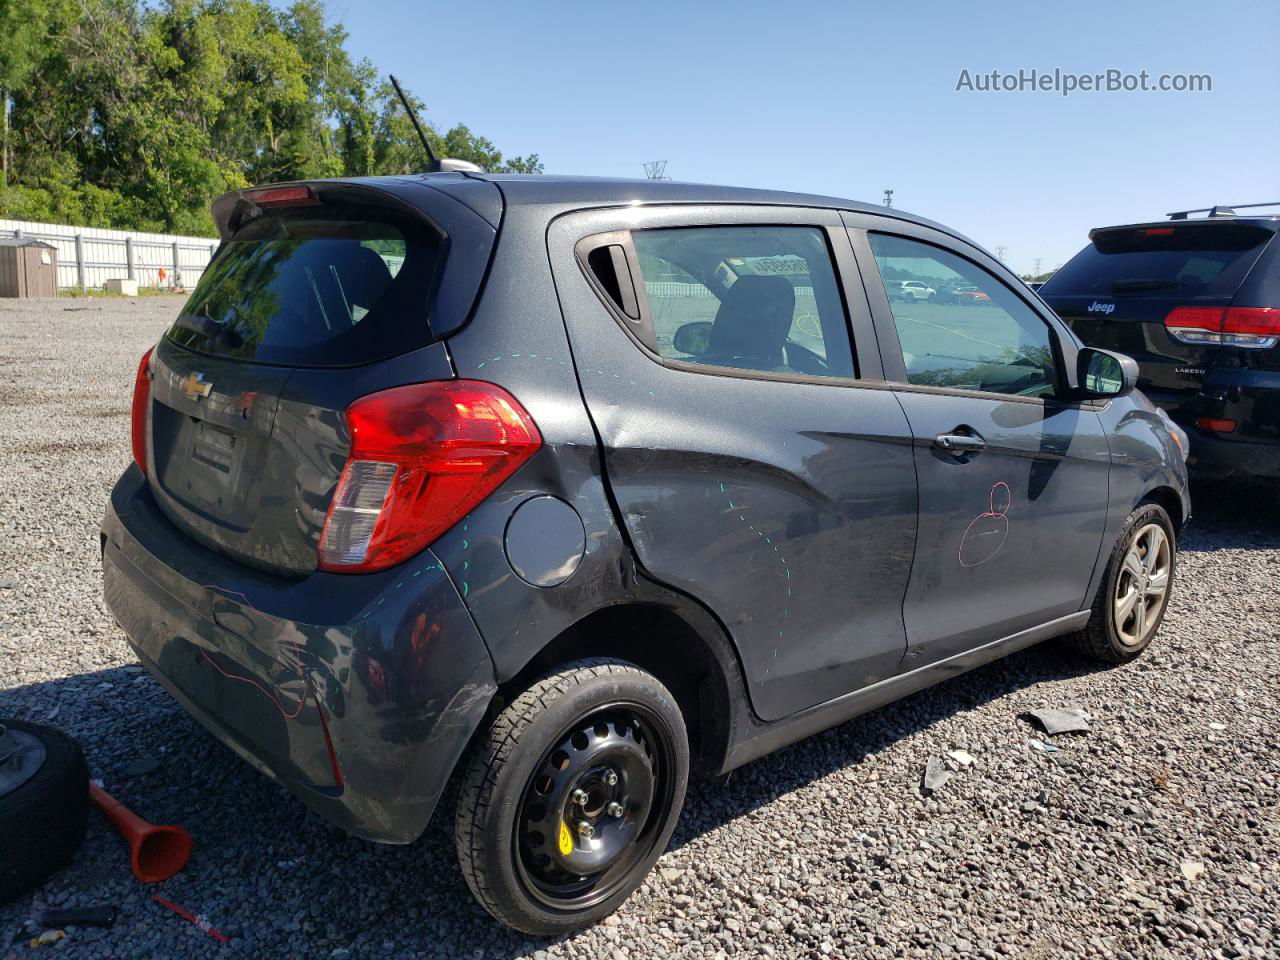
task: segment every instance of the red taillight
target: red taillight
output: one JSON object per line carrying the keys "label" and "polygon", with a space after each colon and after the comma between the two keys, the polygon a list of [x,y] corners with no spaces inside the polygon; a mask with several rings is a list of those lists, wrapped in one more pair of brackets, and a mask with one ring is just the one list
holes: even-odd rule
{"label": "red taillight", "polygon": [[1162,227],[1160,228],[1148,228],[1141,231],[1143,235],[1147,237],[1170,236],[1174,236],[1174,228],[1170,227]]}
{"label": "red taillight", "polygon": [[242,196],[261,207],[295,205],[306,205],[318,202],[311,188],[307,186],[281,186],[245,191]]}
{"label": "red taillight", "polygon": [[345,412],[352,447],[331,503],[318,549],[319,568],[336,572],[369,572],[390,567],[421,551],[456,523],[528,460],[541,446],[541,436],[531,417],[509,393],[494,384],[462,380],[425,383],[392,388],[358,399]]}
{"label": "red taillight", "polygon": [[1238,422],[1233,419],[1205,417],[1198,417],[1195,422],[1198,427],[1214,432],[1225,433],[1233,432],[1236,428]]}
{"label": "red taillight", "polygon": [[131,427],[132,449],[134,459],[145,475],[147,469],[147,449],[146,445],[150,403],[150,361],[155,348],[151,348],[142,356],[136,373],[131,414]]}
{"label": "red taillight", "polygon": [[1280,307],[1176,307],[1166,316],[1164,324],[1174,338],[1185,343],[1203,345],[1222,345],[1256,349],[1268,349],[1280,343]]}
{"label": "red taillight", "polygon": [[1176,307],[1165,317],[1164,324],[1173,338],[1183,343],[1203,345],[1220,345],[1222,341],[1221,336],[1222,307]]}
{"label": "red taillight", "polygon": [[1223,330],[1225,334],[1242,335],[1269,338],[1280,337],[1280,308],[1272,307],[1232,307],[1227,310],[1223,322]]}

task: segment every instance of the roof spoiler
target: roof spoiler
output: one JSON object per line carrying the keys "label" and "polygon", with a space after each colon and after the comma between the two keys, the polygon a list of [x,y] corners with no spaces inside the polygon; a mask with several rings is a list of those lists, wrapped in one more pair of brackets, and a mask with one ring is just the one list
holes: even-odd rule
{"label": "roof spoiler", "polygon": [[399,209],[414,216],[423,216],[423,212],[407,202],[394,193],[374,184],[347,180],[322,180],[298,181],[250,187],[232,191],[215,198],[211,206],[211,214],[221,240],[226,241],[245,224],[271,209],[321,205],[326,202],[346,197],[367,203]]}
{"label": "roof spoiler", "polygon": [[1246,204],[1218,205],[1208,208],[1199,208],[1167,213],[1167,216],[1172,220],[1188,220],[1190,214],[1204,213],[1208,219],[1238,216],[1236,210],[1251,209],[1265,207],[1280,207],[1280,201],[1274,202]]}

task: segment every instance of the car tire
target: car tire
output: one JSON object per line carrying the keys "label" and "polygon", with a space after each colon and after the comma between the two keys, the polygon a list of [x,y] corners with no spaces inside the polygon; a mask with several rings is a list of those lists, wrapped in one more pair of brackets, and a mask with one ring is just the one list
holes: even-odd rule
{"label": "car tire", "polygon": [[[1087,624],[1083,629],[1064,638],[1069,646],[1083,655],[1105,663],[1120,664],[1134,660],[1145,651],[1158,632],[1168,606],[1176,565],[1177,547],[1173,525],[1167,512],[1158,504],[1147,502],[1140,505],[1127,519],[1110,557]],[[1163,590],[1156,595],[1150,591],[1162,578]],[[1135,601],[1126,614],[1126,602],[1131,598]]]}
{"label": "car tire", "polygon": [[496,920],[527,934],[551,937],[588,926],[616,910],[643,880],[666,847],[683,804],[689,769],[689,750],[684,721],[674,696],[653,676],[627,661],[594,657],[568,663],[529,686],[501,711],[473,748],[460,788],[455,829],[456,848],[463,876],[477,900]]}
{"label": "car tire", "polygon": [[44,758],[32,776],[0,795],[0,903],[7,902],[35,887],[69,862],[84,839],[89,808],[88,773],[83,753],[74,740],[54,728],[12,720],[0,719],[0,725],[20,735],[29,749],[36,740],[44,750]]}

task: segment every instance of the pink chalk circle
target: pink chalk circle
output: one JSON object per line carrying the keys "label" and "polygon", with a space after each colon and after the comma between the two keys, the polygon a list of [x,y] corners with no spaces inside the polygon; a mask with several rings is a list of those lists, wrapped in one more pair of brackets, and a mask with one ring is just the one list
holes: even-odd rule
{"label": "pink chalk circle", "polygon": [[958,561],[962,567],[975,567],[992,559],[1002,548],[1007,539],[1009,528],[1007,514],[1012,504],[1012,495],[1009,486],[1003,482],[997,482],[991,488],[989,495],[989,509],[972,520],[963,535],[958,552]]}

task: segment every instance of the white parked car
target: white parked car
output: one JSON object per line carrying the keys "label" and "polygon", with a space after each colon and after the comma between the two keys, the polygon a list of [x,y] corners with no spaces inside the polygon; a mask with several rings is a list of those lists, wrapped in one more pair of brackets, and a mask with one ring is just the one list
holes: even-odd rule
{"label": "white parked car", "polygon": [[903,299],[908,299],[916,301],[927,300],[936,295],[936,290],[920,281],[914,280],[900,281],[900,293]]}

